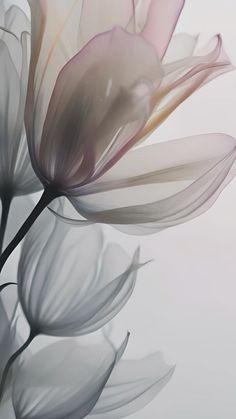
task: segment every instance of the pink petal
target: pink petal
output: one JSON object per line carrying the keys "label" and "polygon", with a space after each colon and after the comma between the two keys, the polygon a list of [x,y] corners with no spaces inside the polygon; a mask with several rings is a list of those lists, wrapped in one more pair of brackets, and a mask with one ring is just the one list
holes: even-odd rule
{"label": "pink petal", "polygon": [[[79,213],[92,221],[113,224],[123,230],[141,234],[153,233],[168,227],[185,222],[199,215],[208,209],[215,201],[223,189],[235,174],[236,143],[233,138],[223,134],[207,134],[140,148],[127,154],[105,175],[98,181],[86,187],[82,191],[85,195],[78,198],[72,198],[71,201]],[[138,227],[131,227],[132,223]]]}
{"label": "pink petal", "polygon": [[160,57],[164,55],[169,43],[184,5],[185,1],[183,0],[152,0],[148,12],[147,21],[142,32],[145,39],[154,45]]}
{"label": "pink petal", "polygon": [[162,70],[154,49],[139,36],[129,34],[120,28],[115,28],[114,30],[99,35],[86,45],[72,60],[68,62],[59,75],[49,106],[44,126],[42,140],[38,151],[32,150],[38,160],[39,170],[46,180],[61,182],[72,190],[94,174],[101,171],[108,158],[111,159],[113,155],[119,153],[119,148],[123,147],[144,125],[149,115],[150,109],[150,99],[162,76]]}

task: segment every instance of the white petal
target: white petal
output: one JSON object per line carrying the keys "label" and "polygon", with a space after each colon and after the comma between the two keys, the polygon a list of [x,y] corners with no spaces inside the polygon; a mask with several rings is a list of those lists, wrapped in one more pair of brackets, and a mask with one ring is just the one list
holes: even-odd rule
{"label": "white petal", "polygon": [[138,262],[138,252],[136,252],[132,262],[127,270],[102,288],[87,294],[88,296],[80,307],[80,311],[78,314],[81,324],[81,329],[80,334],[84,334],[92,332],[103,326],[113,318],[121,309],[126,303],[130,297],[134,289],[137,273],[137,269],[141,266]]}
{"label": "white petal", "polygon": [[30,33],[30,22],[27,16],[23,10],[19,7],[18,6],[13,4],[9,7],[5,13],[5,18],[4,27],[5,27],[12,32],[20,39],[23,32],[27,32]]}
{"label": "white petal", "polygon": [[172,376],[175,368],[168,365],[163,361],[162,353],[155,353],[143,359],[133,360],[122,360],[118,362],[111,375],[96,405],[88,417],[92,419],[117,419],[125,417],[132,414],[141,409],[155,397],[169,381]]}
{"label": "white petal", "polygon": [[[86,45],[80,53],[75,56],[65,65],[58,78],[49,105],[40,143],[34,139],[28,143],[37,163],[35,169],[45,184],[53,182],[59,185],[63,194],[76,194],[79,185],[86,182],[93,176],[99,176],[104,166],[110,161],[119,158],[121,152],[132,140],[135,135],[144,125],[150,114],[150,103],[153,92],[160,82],[162,75],[162,71],[160,63],[154,49],[139,36],[131,35],[119,28],[115,28],[111,31],[99,35]],[[126,53],[123,52],[126,44]]]}
{"label": "white petal", "polygon": [[[22,195],[32,193],[41,189],[42,187],[32,168],[24,129],[24,109],[28,75],[27,62],[27,34],[22,35],[21,41],[14,38],[12,35],[6,34],[5,38],[8,38],[4,41],[0,40],[0,85],[1,92],[0,105],[0,189],[4,188],[7,183],[13,190],[13,195]],[[9,37],[16,44],[15,46],[19,53],[19,57],[9,49]]]}
{"label": "white petal", "polygon": [[162,62],[165,64],[170,63],[177,62],[193,55],[195,49],[198,41],[198,36],[193,36],[187,33],[179,33],[175,35],[174,35],[171,40],[169,45]]}
{"label": "white petal", "polygon": [[[45,348],[34,355],[22,367],[18,372],[14,386],[13,393],[13,403],[17,419],[61,419],[69,418],[72,419],[82,419],[91,411],[98,399],[115,365],[117,355],[112,345],[105,341],[101,344],[95,344],[85,345],[67,340],[56,343],[50,346]],[[119,350],[123,351],[126,341]]]}
{"label": "white petal", "polygon": [[[25,314],[32,328],[41,333],[57,336],[71,336],[80,335],[94,331],[101,327],[118,313],[131,296],[135,284],[137,271],[140,266],[138,259],[138,252],[135,253],[132,262],[118,246],[110,245],[102,252],[103,242],[103,237],[100,229],[95,226],[78,229],[69,227],[63,223],[56,221],[54,216],[47,211],[45,211],[29,232],[24,243],[18,269],[19,297]],[[111,271],[109,263],[114,267],[114,272]]]}
{"label": "white petal", "polygon": [[[28,131],[27,135],[30,137],[37,134],[40,138],[49,102],[58,74],[67,61],[78,52],[78,39],[80,12],[82,4],[81,0],[28,0],[31,9],[32,29],[31,34],[32,44],[32,48],[26,113],[26,123]],[[35,110],[33,115],[32,109]]]}
{"label": "white petal", "polygon": [[235,140],[231,137],[223,134],[207,134],[158,144],[137,149],[123,157],[103,178],[87,187],[87,195],[71,200],[76,208],[84,217],[96,222],[103,222],[113,224],[120,228],[129,230],[131,224],[138,224],[137,233],[152,233],[160,230],[186,221],[200,214],[210,207],[223,189],[236,173],[234,164],[236,156]]}
{"label": "white petal", "polygon": [[134,1],[132,0],[84,0],[80,20],[80,30],[81,46],[83,45],[100,33],[110,30],[116,26],[119,26],[125,29],[133,15],[134,11]]}
{"label": "white petal", "polygon": [[[163,57],[167,48],[184,5],[185,1],[183,0],[153,0],[149,2],[150,4],[144,26],[142,30],[142,36],[152,44],[155,46],[160,57]],[[143,9],[146,9],[147,0],[144,1],[140,0],[138,4],[138,7],[140,2],[140,8],[139,15],[137,15],[137,19],[138,17],[143,14]]]}
{"label": "white petal", "polygon": [[[5,182],[12,176],[11,167],[12,152],[14,145],[14,143],[19,141],[20,134],[18,128],[18,116],[20,101],[20,82],[18,74],[14,64],[9,53],[9,51],[5,43],[0,40],[0,88],[1,92],[0,101],[0,185],[1,187],[5,186]],[[23,118],[22,123],[23,125]]]}

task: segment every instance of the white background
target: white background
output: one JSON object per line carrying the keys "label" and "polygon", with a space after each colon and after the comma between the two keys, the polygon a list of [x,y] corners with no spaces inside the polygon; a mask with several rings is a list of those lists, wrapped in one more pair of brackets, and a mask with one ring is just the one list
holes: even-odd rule
{"label": "white background", "polygon": [[[128,328],[132,333],[128,352],[129,356],[138,356],[157,350],[164,351],[167,362],[176,363],[176,372],[168,385],[148,407],[133,416],[137,419],[235,419],[236,415],[236,180],[221,195],[214,207],[197,219],[185,224],[146,238],[128,237],[107,228],[109,239],[118,240],[131,252],[137,245],[141,244],[142,260],[155,259],[140,272],[137,286],[132,298],[117,319],[117,328],[124,333]],[[236,137],[236,70],[212,82],[196,93],[177,110],[154,135],[154,141],[166,140],[204,132],[224,132]],[[176,30],[193,34],[201,33],[201,42],[207,41],[213,34],[221,32],[226,50],[235,65],[236,63],[236,0],[186,0],[186,5]]]}

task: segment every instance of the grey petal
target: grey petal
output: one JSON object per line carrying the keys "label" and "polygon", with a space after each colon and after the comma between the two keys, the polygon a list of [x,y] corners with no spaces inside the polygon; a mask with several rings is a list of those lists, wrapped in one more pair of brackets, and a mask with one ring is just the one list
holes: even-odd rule
{"label": "grey petal", "polygon": [[174,367],[168,366],[163,360],[162,353],[155,353],[145,358],[136,360],[122,360],[116,365],[96,405],[88,417],[92,419],[117,419],[125,417],[134,413],[142,408],[154,398],[169,381],[174,371]]}
{"label": "grey petal", "polygon": [[139,148],[127,154],[109,171],[101,178],[84,189],[86,195],[71,199],[75,207],[83,216],[91,221],[109,223],[122,230],[134,234],[149,234],[187,221],[199,215],[208,209],[215,201],[223,189],[235,175],[236,143],[234,138],[223,134],[206,134],[157,144]]}
{"label": "grey petal", "polygon": [[[83,345],[69,340],[64,340],[45,348],[32,356],[32,358],[25,363],[18,372],[14,385],[13,394],[13,403],[17,419],[82,419],[91,411],[98,399],[115,365],[117,355],[112,345],[105,341],[100,344]],[[120,349],[122,352],[125,348],[127,341],[126,339]]]}
{"label": "grey petal", "polygon": [[[72,228],[64,223],[58,222],[53,215],[46,210],[30,230],[23,245],[18,271],[19,297],[26,317],[33,328],[45,334],[57,336],[74,336],[92,332],[101,327],[118,313],[131,296],[136,280],[137,269],[141,266],[138,261],[138,252],[135,253],[132,261],[119,246],[110,245],[103,252],[103,236],[100,228],[96,226],[86,227],[82,229]],[[115,269],[113,273],[110,265]]]}

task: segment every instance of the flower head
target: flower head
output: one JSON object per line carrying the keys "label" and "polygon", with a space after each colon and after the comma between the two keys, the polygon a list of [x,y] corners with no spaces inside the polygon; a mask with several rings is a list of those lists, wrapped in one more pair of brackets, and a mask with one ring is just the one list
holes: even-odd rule
{"label": "flower head", "polygon": [[104,247],[102,231],[97,227],[87,227],[80,229],[72,228],[63,223],[58,222],[47,210],[30,230],[23,245],[18,271],[18,293],[23,310],[32,330],[36,333],[58,336],[72,336],[81,335],[92,332],[100,328],[118,313],[125,304],[131,295],[136,281],[137,270],[141,266],[138,260],[138,251],[131,261],[125,252],[117,245],[111,243]]}
{"label": "flower head", "polygon": [[28,150],[24,125],[24,110],[27,86],[28,73],[29,49],[29,37],[30,23],[22,10],[14,5],[5,11],[2,4],[0,12],[2,19],[0,33],[0,83],[1,89],[0,112],[0,195],[1,198],[7,194],[11,196],[20,195],[25,195],[40,190],[42,186],[36,176],[32,168]]}
{"label": "flower head", "polygon": [[127,343],[127,338],[117,351],[112,344],[107,341],[90,345],[71,341],[61,341],[49,346],[35,354],[19,369],[13,388],[13,404],[17,419],[27,419],[30,414],[30,419],[48,418],[63,419],[67,417],[78,419],[86,418],[101,419],[116,419],[125,417],[135,412],[143,407],[154,398],[167,383],[173,374],[174,368],[165,364],[160,353],[154,354],[146,358],[138,360],[120,360]]}
{"label": "flower head", "polygon": [[[233,68],[223,50],[221,36],[214,37],[206,49],[195,53],[198,38],[183,34],[172,38],[172,34],[185,1],[174,0],[170,5],[170,0],[136,1],[93,1],[42,1],[30,1],[32,17],[32,49],[25,118],[31,159],[35,171],[46,189],[54,190],[54,196],[65,195],[79,214],[91,222],[109,223],[133,231],[131,224],[137,225],[136,232],[152,232],[168,226],[180,223],[204,211],[214,200],[232,175],[231,167],[235,159],[235,142],[231,137],[213,135],[196,137],[139,149],[132,151],[133,147],[145,139],[178,106],[193,92],[212,78]],[[99,13],[93,13],[99,5]],[[55,11],[58,19],[53,19]]]}

